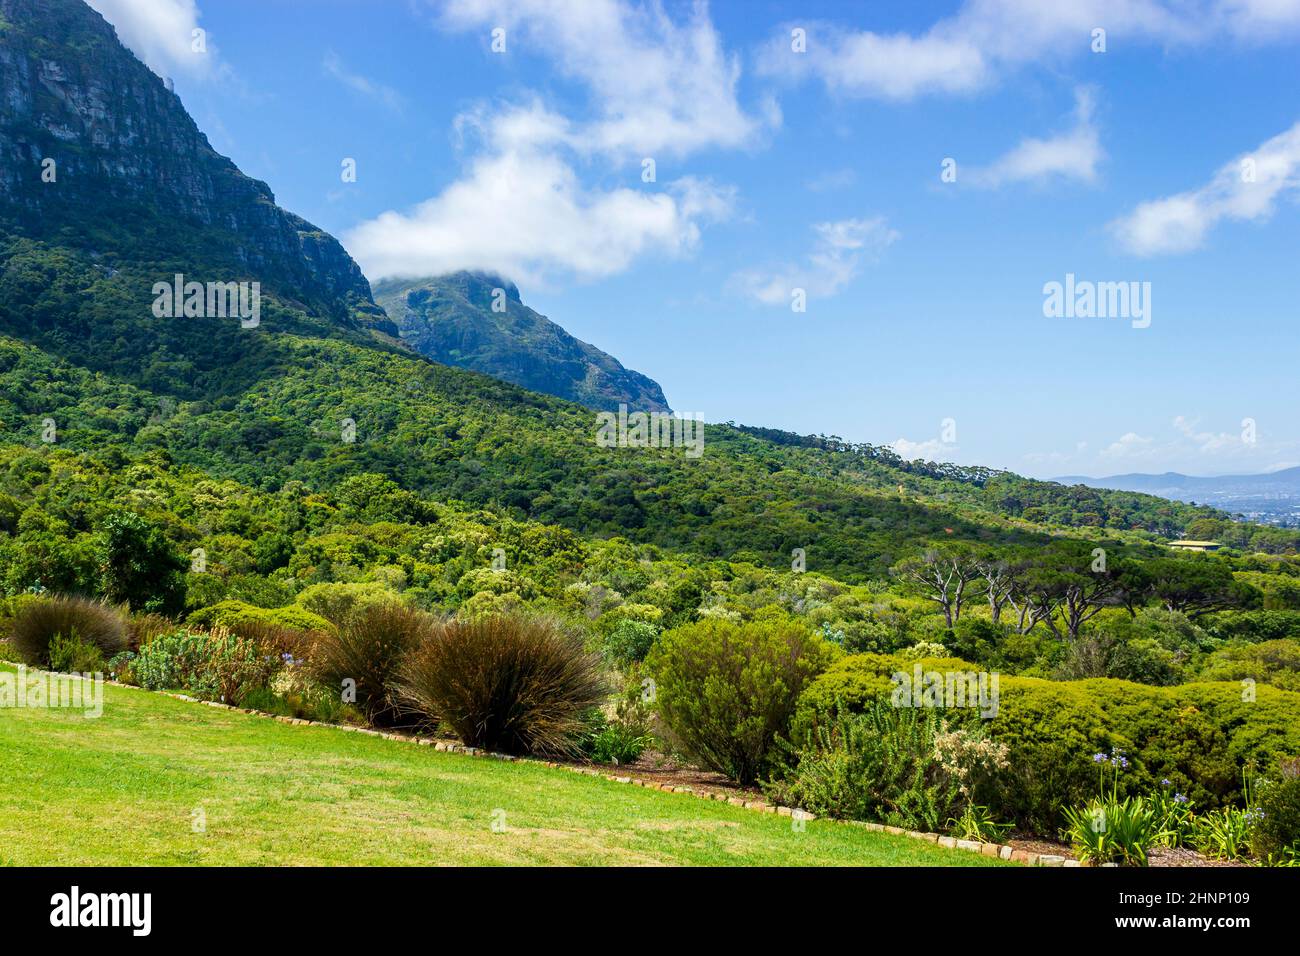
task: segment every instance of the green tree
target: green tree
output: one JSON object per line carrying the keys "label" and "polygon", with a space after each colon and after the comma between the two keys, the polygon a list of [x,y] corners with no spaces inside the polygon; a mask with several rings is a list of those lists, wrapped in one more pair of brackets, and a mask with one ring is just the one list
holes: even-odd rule
{"label": "green tree", "polygon": [[127,602],[132,609],[174,614],[184,608],[186,590],[185,573],[188,561],[172,549],[161,528],[135,513],[125,512],[109,515],[102,528],[103,540],[100,569],[102,591],[113,602]]}

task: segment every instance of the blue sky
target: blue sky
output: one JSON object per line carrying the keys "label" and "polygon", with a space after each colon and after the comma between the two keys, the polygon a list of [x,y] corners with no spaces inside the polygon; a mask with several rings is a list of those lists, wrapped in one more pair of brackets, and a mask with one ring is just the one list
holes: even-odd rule
{"label": "blue sky", "polygon": [[[907,456],[997,466],[1036,476],[1143,472],[1244,473],[1300,464],[1300,259],[1300,0],[858,3],[715,2],[711,4],[525,0],[92,0],[131,48],[174,86],[215,147],[272,188],[281,204],[339,236],[372,280],[468,267],[500,270],[519,283],[526,303],[662,384],[673,408],[707,417],[894,445]],[[1148,318],[1044,316],[1045,284],[1077,281],[1150,283]],[[356,160],[356,182],[341,181],[343,159]],[[941,177],[944,159],[955,160],[955,182]],[[204,51],[193,52],[193,29],[204,29]],[[504,53],[492,50],[496,28],[504,30]],[[791,309],[800,288],[807,310]]]}

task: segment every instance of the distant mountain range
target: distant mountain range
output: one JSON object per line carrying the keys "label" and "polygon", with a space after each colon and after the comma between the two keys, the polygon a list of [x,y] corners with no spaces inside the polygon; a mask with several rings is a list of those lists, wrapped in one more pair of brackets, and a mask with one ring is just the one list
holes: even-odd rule
{"label": "distant mountain range", "polygon": [[665,412],[670,410],[660,385],[643,374],[625,368],[617,359],[566,332],[562,327],[522,303],[517,286],[497,276],[463,271],[447,275],[416,280],[386,279],[373,285],[374,298],[400,330],[401,339],[415,351],[438,362],[484,373],[523,387],[573,401],[598,410],[616,410],[621,403],[633,410]]}
{"label": "distant mountain range", "polygon": [[1066,485],[1081,484],[1093,488],[1139,492],[1180,501],[1207,504],[1232,512],[1257,517],[1263,520],[1300,513],[1300,466],[1264,474],[1200,477],[1171,472],[1160,474],[1133,473],[1100,478],[1081,476],[1065,476],[1053,480]]}

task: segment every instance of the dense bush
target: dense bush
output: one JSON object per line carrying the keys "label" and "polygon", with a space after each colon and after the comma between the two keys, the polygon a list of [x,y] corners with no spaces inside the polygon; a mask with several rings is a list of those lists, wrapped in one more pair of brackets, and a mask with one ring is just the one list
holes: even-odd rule
{"label": "dense bush", "polygon": [[360,608],[346,618],[346,623],[336,630],[322,631],[317,635],[310,663],[314,677],[323,685],[334,690],[344,702],[355,704],[371,723],[387,727],[401,722],[407,717],[406,710],[395,694],[394,682],[404,657],[427,637],[436,631],[437,619],[423,611],[395,603],[375,603]]}
{"label": "dense bush", "polygon": [[159,636],[143,647],[131,665],[131,674],[139,686],[152,690],[166,689],[181,690],[200,698],[238,704],[250,693],[265,686],[280,663],[261,653],[254,643],[223,630],[207,633],[178,630],[169,634]]}
{"label": "dense bush", "polygon": [[74,633],[70,635],[57,634],[52,640],[49,647],[49,666],[51,670],[68,673],[91,673],[102,672],[106,666],[103,654],[98,647]]}
{"label": "dense bush", "polygon": [[1198,679],[1202,681],[1238,681],[1250,679],[1285,689],[1300,692],[1300,642],[1293,639],[1280,639],[1251,644],[1226,647],[1215,651],[1203,662]]}
{"label": "dense bush", "polygon": [[1253,832],[1252,849],[1256,856],[1262,859],[1283,857],[1287,850],[1300,851],[1300,760],[1282,761],[1274,772],[1267,776],[1259,788],[1256,797],[1259,813]]}
{"label": "dense bush", "polygon": [[714,619],[680,627],[661,636],[646,662],[655,687],[657,709],[667,728],[687,754],[705,766],[743,783],[752,783],[768,770],[777,736],[785,734],[802,691],[830,663],[836,651],[826,641],[796,621],[775,619],[743,624]]}
{"label": "dense bush", "polygon": [[989,741],[978,726],[954,728],[934,709],[894,706],[885,699],[874,699],[860,713],[843,712],[829,715],[800,746],[793,766],[767,789],[779,801],[829,816],[875,821],[931,832],[946,829],[968,814],[977,785],[1006,766],[1006,748]]}
{"label": "dense bush", "polygon": [[[1119,797],[1152,793],[1165,778],[1200,807],[1210,809],[1242,801],[1241,770],[1248,765],[1275,766],[1280,758],[1300,755],[1300,695],[1260,685],[1247,694],[1241,684],[1205,683],[1163,688],[1109,679],[1063,682],[1001,676],[997,714],[988,724],[989,735],[1010,747],[1009,769],[977,797],[1000,817],[1040,833],[1053,834],[1062,823],[1062,809],[1086,803],[1096,792],[1095,754],[1117,748],[1127,753],[1130,766],[1119,782]],[[909,670],[912,662],[882,655],[857,655],[842,659],[814,681],[801,698],[794,726],[795,737],[813,727],[838,703],[852,711],[863,711],[867,701],[890,693],[890,673]],[[975,667],[958,660],[923,661],[925,670],[969,670]]]}
{"label": "dense bush", "polygon": [[101,588],[111,601],[127,603],[132,609],[173,614],[181,611],[185,607],[186,584],[185,575],[190,563],[176,552],[160,526],[135,513],[124,512],[109,515],[104,524],[101,558]]}
{"label": "dense bush", "polygon": [[235,628],[246,622],[257,621],[303,631],[320,631],[331,630],[333,626],[330,621],[303,608],[291,605],[279,608],[262,608],[236,600],[227,600],[192,612],[187,619],[187,623],[197,628],[220,626]]}
{"label": "dense bush", "polygon": [[445,721],[467,745],[506,753],[573,752],[584,729],[584,714],[603,701],[606,691],[597,657],[585,651],[581,637],[570,632],[551,619],[539,617],[485,616],[468,621],[443,622],[422,636],[402,667],[399,687],[405,700],[429,721]]}
{"label": "dense bush", "polygon": [[310,585],[297,595],[295,603],[298,607],[328,621],[336,626],[342,626],[352,614],[361,609],[374,604],[398,602],[401,598],[379,582],[362,583],[325,583]]}
{"label": "dense bush", "polygon": [[97,648],[105,660],[128,648],[127,630],[121,615],[117,610],[100,602],[73,596],[55,596],[26,601],[19,606],[11,627],[10,643],[26,663],[36,666],[50,666],[50,647],[55,638],[74,639]]}
{"label": "dense bush", "polygon": [[626,668],[634,664],[644,661],[659,633],[659,629],[653,624],[643,621],[626,618],[618,621],[604,638],[603,648],[606,658],[617,667]]}

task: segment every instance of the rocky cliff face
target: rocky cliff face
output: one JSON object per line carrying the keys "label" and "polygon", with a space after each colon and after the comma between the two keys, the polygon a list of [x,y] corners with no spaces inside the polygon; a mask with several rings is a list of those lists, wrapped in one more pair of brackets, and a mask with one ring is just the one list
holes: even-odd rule
{"label": "rocky cliff face", "polygon": [[80,0],[0,0],[0,224],[6,231],[37,239],[56,237],[61,246],[79,242],[97,255],[117,253],[135,259],[165,260],[174,252],[166,238],[204,245],[206,257],[343,320],[395,331],[374,306],[366,279],[336,239],[278,207],[267,184],[249,178],[211,146],[165,83],[119,43],[112,27]]}
{"label": "rocky cliff face", "polygon": [[523,304],[516,286],[495,276],[464,272],[444,276],[417,280],[385,280],[374,285],[375,298],[399,328],[403,341],[416,351],[441,363],[471,369],[537,391],[574,401],[598,410],[616,409],[620,403],[640,411],[669,411],[661,386],[643,374],[626,369],[618,360],[590,344],[578,340],[556,324]]}

